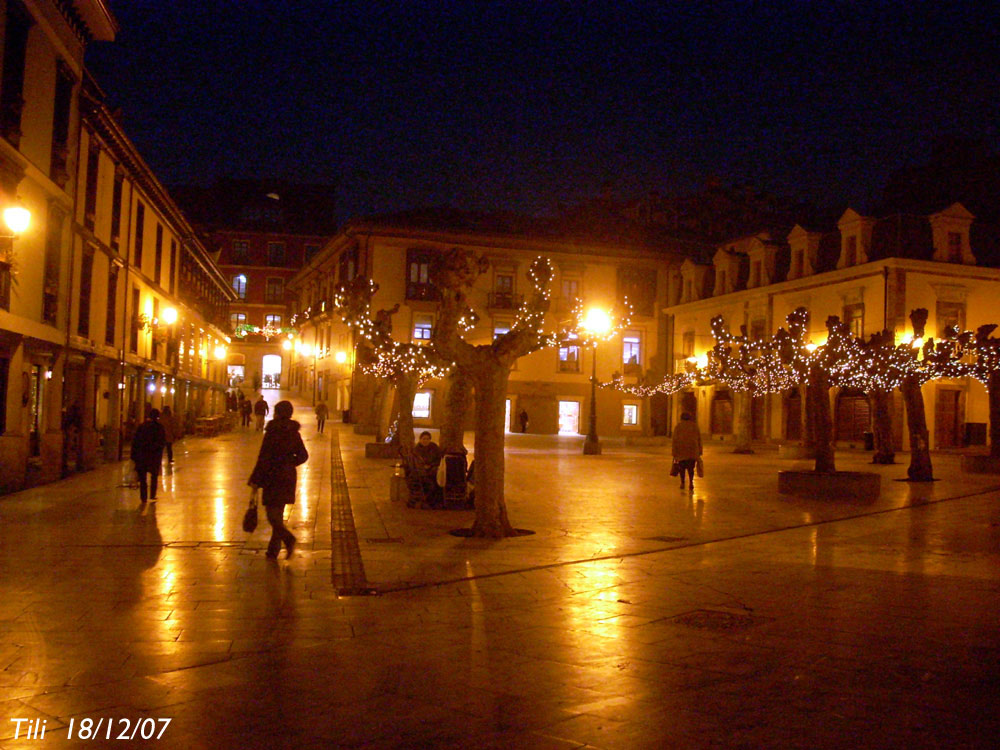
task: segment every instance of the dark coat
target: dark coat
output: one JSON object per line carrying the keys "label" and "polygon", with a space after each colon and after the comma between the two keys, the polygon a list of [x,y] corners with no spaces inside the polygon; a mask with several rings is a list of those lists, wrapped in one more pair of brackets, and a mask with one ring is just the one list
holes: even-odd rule
{"label": "dark coat", "polygon": [[265,506],[293,504],[295,500],[295,493],[297,476],[296,467],[308,460],[308,453],[301,438],[299,422],[289,419],[276,418],[267,424],[263,441],[257,461],[248,483],[263,488],[262,501]]}
{"label": "dark coat", "polygon": [[163,450],[166,442],[166,436],[164,428],[159,422],[147,419],[137,428],[132,440],[131,451],[131,458],[135,465],[137,471],[147,471],[158,473],[162,459]]}

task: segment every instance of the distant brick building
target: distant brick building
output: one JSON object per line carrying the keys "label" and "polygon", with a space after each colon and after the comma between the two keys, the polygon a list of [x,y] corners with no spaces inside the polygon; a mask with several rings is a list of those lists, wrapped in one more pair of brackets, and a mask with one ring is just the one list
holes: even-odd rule
{"label": "distant brick building", "polygon": [[229,368],[232,384],[255,389],[287,385],[287,356],[281,345],[289,320],[288,282],[326,242],[335,230],[335,192],[332,186],[299,185],[286,182],[224,179],[209,187],[177,187],[173,191],[216,254],[217,263],[238,297],[230,307],[229,322],[233,343],[229,356]]}

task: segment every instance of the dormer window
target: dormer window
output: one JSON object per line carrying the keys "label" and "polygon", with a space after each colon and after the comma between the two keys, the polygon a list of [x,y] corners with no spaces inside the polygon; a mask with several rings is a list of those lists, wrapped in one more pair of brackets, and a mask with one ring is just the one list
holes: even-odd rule
{"label": "dormer window", "polygon": [[963,259],[962,244],[962,236],[960,232],[948,232],[947,239],[947,260],[951,263],[962,263]]}
{"label": "dormer window", "polygon": [[725,294],[728,292],[727,283],[727,274],[725,270],[720,270],[719,274],[719,278],[718,289],[717,294]]}
{"label": "dormer window", "polygon": [[761,285],[761,274],[762,264],[760,260],[753,260],[751,268],[751,272],[750,287],[757,287]]}
{"label": "dormer window", "polygon": [[845,255],[845,266],[853,266],[857,264],[857,236],[851,236],[846,238]]}
{"label": "dormer window", "polygon": [[792,252],[791,273],[792,278],[800,278],[803,274],[803,252],[801,249]]}

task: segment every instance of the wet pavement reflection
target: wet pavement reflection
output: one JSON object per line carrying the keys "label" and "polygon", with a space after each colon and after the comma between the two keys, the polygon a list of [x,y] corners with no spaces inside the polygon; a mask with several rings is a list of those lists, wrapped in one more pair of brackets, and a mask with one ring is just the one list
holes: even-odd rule
{"label": "wet pavement reflection", "polygon": [[[892,481],[906,466],[881,467],[883,495],[871,504],[844,498],[789,499],[775,495],[775,471],[798,465],[767,453],[739,457],[714,444],[706,454],[706,475],[693,492],[680,491],[669,476],[669,446],[628,447],[609,441],[602,456],[581,457],[577,439],[510,435],[507,470],[510,518],[536,534],[504,541],[458,539],[446,531],[471,524],[471,512],[422,512],[388,500],[392,462],[363,459],[365,437],[334,423],[339,450],[316,432],[310,408],[295,401],[311,460],[299,471],[299,499],[287,517],[299,541],[296,558],[266,562],[267,520],[249,537],[240,529],[250,471],[262,438],[251,430],[180,442],[156,503],[140,504],[123,465],[114,465],[0,500],[0,748],[24,747],[9,718],[43,719],[49,743],[67,744],[69,724],[84,719],[170,717],[161,747],[533,747],[547,748],[780,747],[993,747],[998,728],[1000,564],[1000,481],[959,473],[955,456],[934,457],[946,482],[918,485]],[[348,500],[366,581],[380,596],[338,596],[337,577],[344,575],[342,517],[331,514],[337,495]],[[844,454],[843,468],[866,468],[863,454]]]}

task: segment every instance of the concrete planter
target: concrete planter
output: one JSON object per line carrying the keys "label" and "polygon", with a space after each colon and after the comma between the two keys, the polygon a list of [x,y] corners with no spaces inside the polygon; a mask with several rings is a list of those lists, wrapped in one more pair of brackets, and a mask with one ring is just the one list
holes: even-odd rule
{"label": "concrete planter", "polygon": [[849,472],[819,473],[811,471],[781,471],[778,475],[778,493],[800,497],[836,500],[841,499],[873,500],[879,496],[881,476],[877,474],[868,472]]}
{"label": "concrete planter", "polygon": [[795,459],[805,459],[813,457],[811,449],[804,445],[797,443],[778,444],[778,455],[780,458]]}
{"label": "concrete planter", "polygon": [[1000,474],[1000,458],[992,457],[988,455],[963,455],[961,461],[961,467],[963,471],[971,473],[988,474]]}
{"label": "concrete planter", "polygon": [[399,458],[399,446],[391,443],[365,443],[365,458]]}

